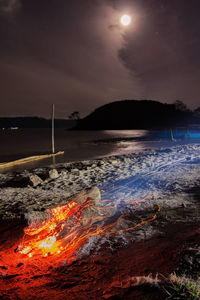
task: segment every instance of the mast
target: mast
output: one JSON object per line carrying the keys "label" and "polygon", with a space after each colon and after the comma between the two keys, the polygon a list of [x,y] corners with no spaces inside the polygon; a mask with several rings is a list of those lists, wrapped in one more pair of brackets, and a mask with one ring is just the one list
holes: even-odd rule
{"label": "mast", "polygon": [[53,103],[52,108],[52,154],[56,153],[55,152],[55,146],[54,131],[54,124],[55,110],[55,106]]}

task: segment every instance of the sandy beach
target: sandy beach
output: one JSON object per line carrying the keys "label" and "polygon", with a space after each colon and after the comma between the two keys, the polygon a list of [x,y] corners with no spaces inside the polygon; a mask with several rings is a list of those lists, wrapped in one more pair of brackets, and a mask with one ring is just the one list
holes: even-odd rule
{"label": "sandy beach", "polygon": [[[66,199],[76,194],[82,190],[96,186],[100,189],[102,199],[110,200],[115,205],[119,204],[122,200],[136,201],[144,197],[155,194],[154,199],[149,200],[137,205],[137,209],[150,209],[155,203],[161,205],[163,209],[182,207],[181,205],[188,207],[192,206],[194,200],[191,199],[192,190],[199,186],[199,172],[200,148],[199,144],[193,144],[191,145],[181,145],[155,150],[147,150],[140,153],[117,156],[107,157],[101,159],[59,164],[47,167],[30,170],[25,170],[21,172],[9,172],[0,174],[0,196],[1,200],[0,207],[0,214],[2,219],[19,217],[19,213],[24,214],[66,204]],[[15,213],[15,207],[17,207],[17,211]]]}
{"label": "sandy beach", "polygon": [[[48,167],[12,173],[0,173],[0,212],[2,228],[1,243],[1,256],[0,269],[3,289],[1,293],[6,297],[11,294],[12,299],[22,299],[23,297],[20,291],[23,285],[24,292],[28,299],[32,299],[29,289],[30,285],[32,290],[35,283],[42,294],[42,299],[46,299],[47,295],[53,296],[53,291],[48,289],[50,273],[56,272],[56,277],[61,279],[69,266],[72,273],[80,268],[84,269],[86,281],[89,286],[85,287],[82,299],[96,299],[97,290],[89,291],[90,272],[88,268],[84,268],[85,263],[96,270],[96,264],[101,267],[97,272],[105,272],[106,266],[112,268],[116,255],[121,256],[120,282],[126,281],[126,288],[116,286],[116,272],[109,273],[113,280],[102,283],[103,287],[98,293],[98,299],[112,299],[115,295],[122,299],[131,286],[131,297],[139,293],[137,289],[132,291],[134,281],[132,277],[147,275],[152,272],[154,276],[159,272],[167,276],[177,268],[181,262],[180,250],[190,241],[192,249],[197,249],[195,255],[199,256],[200,250],[199,242],[200,206],[199,198],[200,192],[199,186],[200,178],[200,144],[178,145],[157,150],[147,150],[140,153],[108,157],[100,159],[53,165]],[[50,256],[45,268],[45,261],[41,267],[33,259],[32,263],[25,258],[16,256],[11,266],[5,256],[5,251],[9,250],[7,255],[13,255],[12,251],[21,243],[24,228],[35,221],[37,225],[52,216],[52,209],[68,205],[84,190],[85,194],[79,208],[87,204],[85,212],[79,220],[84,228],[89,225],[98,227],[98,235],[96,229],[90,229],[90,235],[71,257],[71,262],[65,261],[63,252],[55,258]],[[57,284],[58,300],[65,289],[69,299],[77,299],[76,291],[80,291],[80,285],[79,281],[63,288],[61,282]],[[152,249],[148,255],[145,248],[151,247],[153,242],[157,257],[152,266],[148,266],[148,261],[152,255]],[[199,273],[193,250],[192,255],[196,267],[191,268],[191,276],[196,277]],[[91,196],[94,200],[89,200],[88,193],[91,188],[98,192],[98,196]],[[101,277],[96,272],[95,279],[98,287],[100,283]],[[153,291],[152,298],[144,298],[145,289],[141,294],[141,299],[156,299]],[[180,268],[182,273],[189,267],[187,262]],[[136,262],[132,256],[131,252],[141,258]],[[132,267],[128,268],[126,258],[130,259]],[[15,292],[11,292],[13,283],[15,287]],[[137,254],[135,249],[140,245],[140,249]],[[172,253],[164,254],[167,248]],[[26,284],[27,276],[32,278]],[[67,275],[64,281],[70,280]],[[21,265],[18,272],[17,265]],[[166,263],[168,268],[163,267]],[[77,228],[82,228],[76,224]]]}

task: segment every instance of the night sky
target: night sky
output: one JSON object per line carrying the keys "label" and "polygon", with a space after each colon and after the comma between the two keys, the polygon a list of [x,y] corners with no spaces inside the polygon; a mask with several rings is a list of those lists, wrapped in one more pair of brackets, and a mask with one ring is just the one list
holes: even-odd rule
{"label": "night sky", "polygon": [[[56,103],[56,117],[67,118],[72,111],[80,111],[81,118],[99,106],[112,101],[123,99],[153,99],[171,103],[178,99],[183,101],[192,109],[200,105],[200,0],[71,0],[0,0],[0,116],[14,116],[35,115],[49,117],[52,103]],[[129,14],[132,19],[131,25],[125,27],[120,24],[120,17],[124,14]]]}

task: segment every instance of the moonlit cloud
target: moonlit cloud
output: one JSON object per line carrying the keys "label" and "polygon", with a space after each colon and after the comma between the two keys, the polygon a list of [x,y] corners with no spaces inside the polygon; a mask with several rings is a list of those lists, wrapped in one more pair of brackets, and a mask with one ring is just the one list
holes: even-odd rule
{"label": "moonlit cloud", "polygon": [[[100,105],[116,100],[131,98],[137,98],[141,93],[140,81],[133,73],[131,78],[129,71],[123,64],[118,56],[118,52],[124,45],[123,35],[119,26],[119,12],[104,2],[98,1],[84,6],[81,1],[76,1],[69,6],[65,4],[60,11],[56,4],[49,13],[50,20],[44,23],[43,16],[39,17],[36,9],[34,17],[32,11],[30,18],[26,19],[26,25],[22,20],[17,24],[18,28],[13,40],[10,40],[6,47],[9,51],[4,55],[0,72],[0,87],[4,97],[10,105],[4,105],[0,110],[2,115],[8,114],[31,114],[48,116],[48,107],[55,102],[60,117],[65,117],[75,110],[79,110],[82,116],[87,114]],[[54,9],[58,9],[59,19],[55,18]],[[30,12],[30,7],[24,7],[27,16]],[[73,20],[71,13],[77,11]],[[8,35],[12,36],[12,27]],[[31,23],[33,17],[36,23]],[[15,47],[15,53],[12,52]]]}
{"label": "moonlit cloud", "polygon": [[[32,115],[49,116],[49,109],[52,103],[56,104],[57,117],[66,117],[73,111],[79,111],[82,117],[99,106],[109,102],[124,99],[155,99],[169,103],[181,98],[191,108],[199,105],[200,89],[198,82],[200,75],[200,41],[199,36],[200,24],[199,11],[200,7],[199,0],[175,0],[171,1],[161,0],[64,0],[25,0],[20,2],[15,0],[0,0],[0,112],[1,116],[12,115]],[[120,22],[120,17],[125,14],[131,15],[131,22],[129,26],[123,26]],[[14,13],[14,17],[11,23],[9,16]],[[20,6],[20,13],[15,13]]]}
{"label": "moonlit cloud", "polygon": [[134,78],[136,73],[140,79],[146,99],[153,99],[170,102],[180,99],[193,109],[199,105],[200,87],[197,83],[197,80],[200,76],[200,62],[199,58],[200,44],[199,34],[200,24],[200,20],[198,15],[198,11],[200,7],[199,1],[193,0],[189,2],[184,0],[182,1],[176,0],[172,1],[153,1],[135,0],[135,4],[140,12],[140,29],[134,34],[128,32],[124,35],[125,43],[123,47],[119,50],[119,56],[123,64],[130,72]]}

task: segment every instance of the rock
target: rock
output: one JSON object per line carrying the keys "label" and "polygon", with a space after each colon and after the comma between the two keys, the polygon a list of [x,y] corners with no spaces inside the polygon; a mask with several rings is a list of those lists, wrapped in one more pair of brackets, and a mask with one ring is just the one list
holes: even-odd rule
{"label": "rock", "polygon": [[55,169],[51,169],[49,172],[49,178],[51,179],[55,179],[59,177],[58,171]]}
{"label": "rock", "polygon": [[62,170],[60,175],[62,176],[66,176],[67,174],[67,172],[63,170]]}
{"label": "rock", "polygon": [[119,161],[117,160],[111,160],[111,164],[115,165],[119,164]]}
{"label": "rock", "polygon": [[174,183],[173,186],[174,189],[176,190],[180,189],[180,185],[178,183]]}
{"label": "rock", "polygon": [[102,160],[97,162],[97,166],[101,166],[104,165],[104,161]]}
{"label": "rock", "polygon": [[76,168],[72,169],[71,168],[71,173],[74,175],[78,176],[79,174],[79,170]]}
{"label": "rock", "polygon": [[189,256],[190,255],[185,255],[184,260],[185,258],[186,263],[188,263],[190,265],[194,264],[193,263],[193,257]]}
{"label": "rock", "polygon": [[32,174],[32,175],[29,176],[29,180],[30,182],[29,183],[34,187],[38,186],[39,184],[43,183],[43,180],[37,175]]}
{"label": "rock", "polygon": [[76,178],[77,177],[73,174],[70,174],[69,177],[69,181],[74,181]]}

